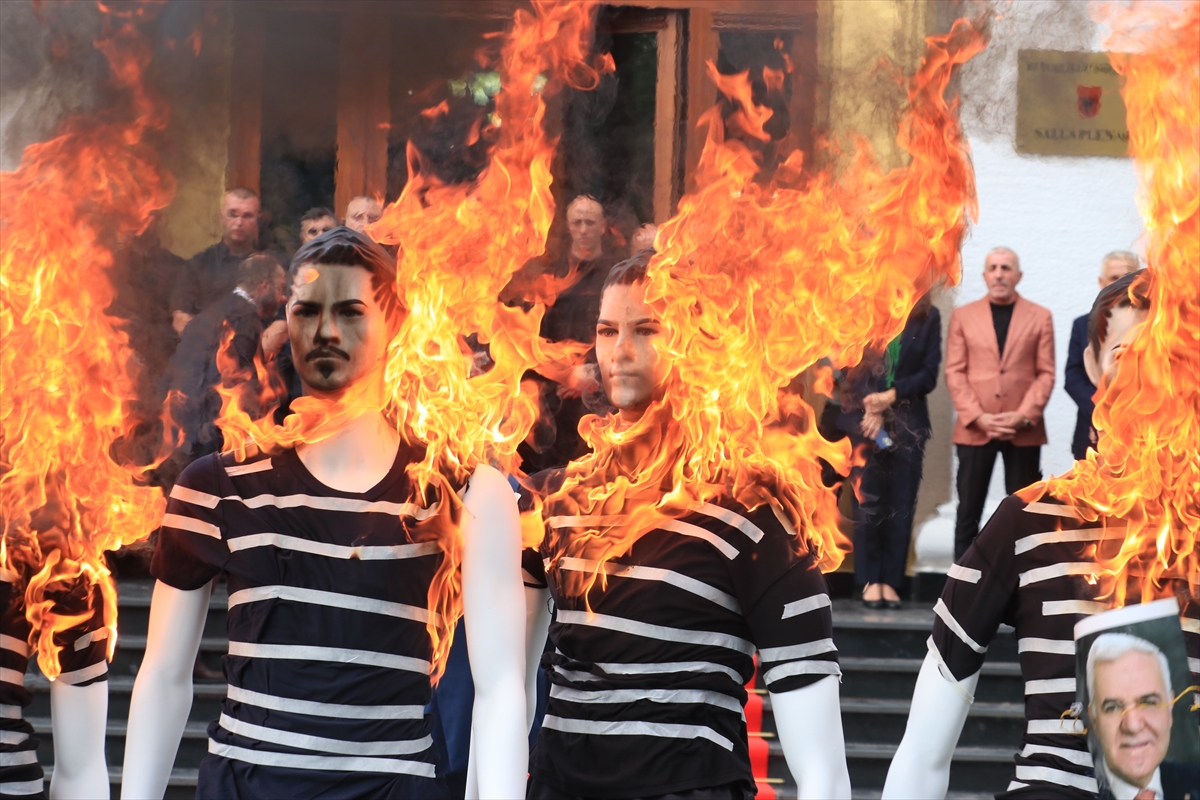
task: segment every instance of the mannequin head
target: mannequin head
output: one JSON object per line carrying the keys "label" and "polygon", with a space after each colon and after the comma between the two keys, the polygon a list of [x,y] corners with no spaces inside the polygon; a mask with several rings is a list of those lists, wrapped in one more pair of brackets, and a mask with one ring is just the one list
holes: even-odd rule
{"label": "mannequin head", "polygon": [[1092,383],[1099,386],[1102,379],[1111,379],[1115,373],[1119,359],[1149,314],[1149,275],[1143,269],[1124,276],[1102,289],[1094,303],[1088,322],[1089,345],[1084,355],[1085,368]]}
{"label": "mannequin head", "polygon": [[404,316],[397,294],[395,265],[384,249],[363,234],[341,226],[303,245],[292,262],[292,291],[287,310],[288,326],[296,368],[307,394],[337,398],[365,380],[381,380],[387,346]]}
{"label": "mannequin head", "polygon": [[659,392],[670,365],[662,351],[665,344],[665,329],[655,313],[645,302],[645,287],[646,265],[649,254],[645,253],[620,263],[613,268],[604,286],[597,325],[596,354],[603,385],[610,402],[616,407],[623,422],[630,424],[639,420]]}

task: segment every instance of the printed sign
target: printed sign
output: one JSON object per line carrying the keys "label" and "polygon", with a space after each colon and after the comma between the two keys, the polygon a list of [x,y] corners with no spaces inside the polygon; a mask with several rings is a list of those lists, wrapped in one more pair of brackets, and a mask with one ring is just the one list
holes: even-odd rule
{"label": "printed sign", "polygon": [[1096,156],[1126,156],[1128,147],[1125,106],[1120,95],[1120,80],[1106,53],[1020,50],[1019,59],[1016,147],[1018,152],[1034,154]]}
{"label": "printed sign", "polygon": [[1192,703],[1200,687],[1192,685],[1177,599],[1169,599],[1129,606],[1088,617],[1075,625],[1077,706],[1086,727],[1100,800],[1200,798],[1200,717]]}

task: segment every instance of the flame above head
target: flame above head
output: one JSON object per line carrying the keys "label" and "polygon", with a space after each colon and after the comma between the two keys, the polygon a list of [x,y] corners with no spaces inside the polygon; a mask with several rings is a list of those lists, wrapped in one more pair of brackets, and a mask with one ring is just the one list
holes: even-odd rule
{"label": "flame above head", "polygon": [[[948,34],[927,38],[925,56],[908,85],[908,106],[897,141],[911,156],[909,166],[882,172],[865,141],[859,141],[857,156],[838,178],[827,171],[800,182],[801,152],[793,152],[769,180],[763,180],[755,150],[771,111],[752,105],[748,74],[714,77],[734,111],[723,124],[719,106],[707,112],[708,137],[697,170],[698,191],[681,199],[677,216],[660,226],[648,270],[646,299],[668,331],[665,351],[672,364],[662,398],[632,427],[619,431],[615,418],[587,417],[580,427],[596,452],[570,465],[562,489],[547,500],[556,515],[635,515],[633,525],[572,530],[569,543],[551,542],[551,549],[601,561],[623,553],[662,516],[676,516],[722,495],[753,509],[767,503],[799,534],[798,547],[811,549],[825,572],[837,568],[850,546],[838,529],[835,492],[822,485],[817,456],[845,473],[852,458],[848,442],[828,443],[817,433],[813,411],[801,397],[779,392],[795,376],[829,356],[836,367],[858,363],[866,347],[882,348],[900,332],[917,298],[940,281],[958,282],[960,245],[975,205],[974,176],[953,106],[943,96],[954,69],[986,46],[978,26],[960,19]],[[599,572],[582,580],[584,590],[605,576]],[[776,76],[763,75],[768,87],[782,83]],[[734,128],[750,145],[725,135]],[[816,383],[830,384],[826,369]]]}
{"label": "flame above head", "polygon": [[1172,593],[1168,579],[1185,579],[1193,597],[1200,597],[1200,555],[1197,551],[1197,534],[1200,529],[1200,273],[1200,88],[1200,4],[1136,3],[1132,6],[1106,5],[1098,7],[1098,18],[1113,28],[1105,49],[1113,51],[1112,63],[1123,79],[1130,147],[1139,178],[1138,200],[1148,236],[1149,316],[1121,357],[1115,375],[1101,385],[1092,421],[1099,432],[1097,446],[1067,474],[1036,485],[1022,494],[1031,499],[1045,491],[1075,508],[1084,520],[1116,520],[1125,532],[1118,551],[1097,553],[1102,590],[1115,606],[1154,600]]}
{"label": "flame above head", "polygon": [[55,602],[71,593],[91,598],[100,590],[111,658],[116,638],[116,591],[103,554],[144,538],[158,525],[165,505],[159,489],[136,485],[136,469],[115,462],[112,448],[128,433],[127,405],[135,400],[136,363],[125,334],[105,311],[115,297],[109,274],[114,264],[114,247],[144,231],[154,210],[167,206],[174,188],[145,137],[165,124],[165,111],[141,82],[150,52],[128,14],[124,22],[109,16],[96,46],[106,55],[114,83],[128,97],[128,113],[101,112],[66,120],[55,139],[26,148],[19,167],[0,178],[0,461],[0,521],[3,525],[2,562],[4,577],[24,593],[25,614],[32,627],[30,643],[43,673],[52,680],[62,672],[54,636],[92,617],[62,610]]}
{"label": "flame above head", "polygon": [[[399,246],[397,286],[407,315],[387,351],[384,409],[408,443],[424,453],[424,460],[409,467],[423,502],[438,502],[439,513],[423,521],[416,534],[438,540],[446,556],[430,591],[435,677],[443,670],[454,622],[461,615],[459,499],[453,488],[464,484],[479,463],[490,463],[510,473],[518,472],[517,450],[538,416],[537,392],[520,382],[526,368],[567,359],[578,345],[551,345],[537,340],[543,305],[530,313],[500,304],[501,290],[527,261],[542,254],[555,211],[550,166],[557,141],[544,133],[545,97],[563,87],[593,88],[601,72],[613,70],[612,60],[590,55],[594,2],[555,3],[535,0],[532,13],[519,9],[500,49],[501,88],[494,101],[499,128],[488,164],[470,184],[447,184],[439,181],[410,141],[407,152],[410,178],[401,195],[368,230],[379,243]],[[319,440],[337,429],[356,403],[328,403],[304,396],[291,403],[292,414],[278,427],[267,412],[278,403],[274,384],[257,365],[257,381],[226,380],[220,419],[226,451],[241,451],[252,445],[266,449]],[[485,373],[473,368],[472,354],[463,341],[473,333],[487,347],[493,365]],[[264,416],[246,413],[250,399]],[[440,106],[426,113],[432,120],[444,114]],[[480,135],[473,128],[470,144]]]}

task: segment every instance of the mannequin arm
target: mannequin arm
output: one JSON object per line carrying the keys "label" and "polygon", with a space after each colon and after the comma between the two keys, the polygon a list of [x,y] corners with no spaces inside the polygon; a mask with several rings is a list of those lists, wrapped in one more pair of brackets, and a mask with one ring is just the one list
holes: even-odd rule
{"label": "mannequin arm", "polygon": [[108,799],[110,795],[109,779],[105,756],[105,739],[108,703],[108,681],[101,681],[85,686],[73,686],[56,679],[51,685],[51,710],[55,764],[49,795],[52,800],[92,800],[96,798]]}
{"label": "mannequin arm", "polygon": [[525,664],[525,622],[526,608],[520,564],[521,544],[520,522],[513,491],[502,475],[490,466],[477,467],[465,496],[462,530],[464,544],[462,570],[464,612],[475,693],[472,715],[471,760],[467,797],[502,799],[524,797],[528,760],[524,682]]}
{"label": "mannequin arm", "polygon": [[544,588],[536,588],[525,586],[526,615],[526,657],[525,680],[526,704],[526,732],[532,728],[537,705],[537,678],[542,654],[544,650],[551,616],[549,608],[549,590]]}
{"label": "mannequin arm", "polygon": [[849,799],[851,794],[840,712],[838,677],[829,675],[803,688],[770,696],[779,737],[789,769],[797,782],[799,798]]}
{"label": "mannequin arm", "polygon": [[146,653],[136,679],[131,701],[122,780],[122,797],[140,800],[163,797],[193,699],[192,673],[209,604],[211,585],[191,591],[181,591],[160,581],[155,584],[152,599]]}
{"label": "mannequin arm", "polygon": [[970,707],[979,677],[978,672],[960,681],[954,681],[941,674],[939,656],[931,651],[926,655],[917,680],[905,733],[889,769],[882,798],[943,798],[947,792],[952,756]]}

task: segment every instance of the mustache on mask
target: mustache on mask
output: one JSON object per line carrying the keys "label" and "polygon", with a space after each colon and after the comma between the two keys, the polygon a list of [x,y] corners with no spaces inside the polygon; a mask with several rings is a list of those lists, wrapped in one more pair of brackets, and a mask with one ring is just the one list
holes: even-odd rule
{"label": "mustache on mask", "polygon": [[324,358],[333,358],[337,357],[349,361],[351,357],[345,352],[335,347],[326,345],[315,349],[307,354],[305,358],[306,362],[312,361]]}

